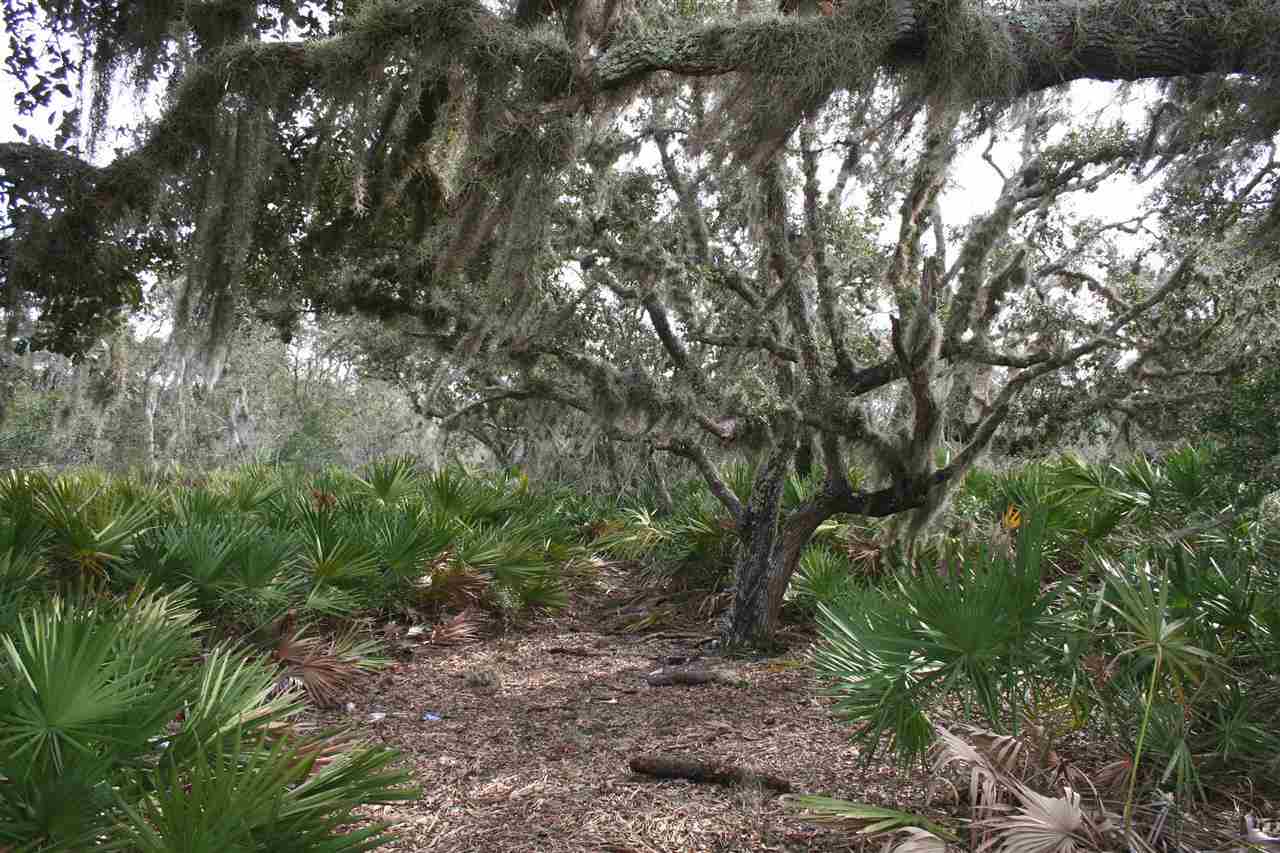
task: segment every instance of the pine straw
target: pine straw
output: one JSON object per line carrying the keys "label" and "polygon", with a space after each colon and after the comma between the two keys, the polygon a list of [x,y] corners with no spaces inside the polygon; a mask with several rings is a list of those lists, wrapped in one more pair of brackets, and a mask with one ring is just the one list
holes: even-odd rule
{"label": "pine straw", "polygon": [[[626,763],[632,755],[659,752],[733,762],[789,780],[795,790],[893,805],[913,789],[918,800],[923,784],[889,768],[863,768],[843,729],[816,695],[811,675],[797,662],[803,643],[788,657],[758,662],[710,658],[707,663],[732,672],[738,684],[648,687],[644,676],[666,663],[697,654],[699,646],[668,625],[652,636],[605,634],[603,628],[625,592],[575,603],[572,611],[483,643],[455,648],[423,647],[412,661],[384,674],[361,695],[351,718],[329,715],[328,724],[352,723],[399,750],[423,792],[420,801],[368,809],[370,817],[391,822],[400,839],[388,849],[406,851],[836,851],[858,845],[847,831],[806,824],[785,813],[778,799],[766,792],[651,779],[630,774]],[[424,711],[443,717],[439,721],[423,720]],[[387,714],[374,724],[369,714]]]}

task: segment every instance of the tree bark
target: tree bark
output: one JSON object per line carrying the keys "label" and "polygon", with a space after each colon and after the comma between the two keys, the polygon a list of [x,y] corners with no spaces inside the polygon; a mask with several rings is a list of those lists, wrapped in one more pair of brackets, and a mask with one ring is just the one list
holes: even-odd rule
{"label": "tree bark", "polygon": [[246,389],[240,385],[237,395],[232,398],[227,419],[228,434],[227,447],[229,454],[236,455],[252,454],[257,448],[256,431],[256,423],[249,409]]}
{"label": "tree bark", "polygon": [[795,456],[795,470],[797,475],[802,478],[808,478],[812,472],[814,460],[814,442],[812,433],[807,430],[803,430]]}
{"label": "tree bark", "polygon": [[648,471],[655,490],[655,497],[659,514],[664,515],[671,515],[674,511],[674,501],[667,485],[665,477],[654,455],[651,451],[647,460]]}
{"label": "tree bark", "polygon": [[737,526],[740,543],[736,562],[734,595],[724,639],[730,646],[763,646],[771,643],[780,610],[781,598],[774,599],[773,591],[780,583],[784,591],[791,570],[783,562],[783,539],[780,528],[781,503],[787,471],[795,452],[794,441],[789,437],[776,443],[768,458],[757,470],[751,492]]}

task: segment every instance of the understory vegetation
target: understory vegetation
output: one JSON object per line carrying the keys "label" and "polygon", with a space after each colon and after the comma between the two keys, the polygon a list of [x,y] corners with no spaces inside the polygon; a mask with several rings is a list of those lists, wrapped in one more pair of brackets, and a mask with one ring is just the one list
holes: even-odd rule
{"label": "understory vegetation", "polygon": [[[385,842],[384,827],[359,818],[358,806],[416,796],[388,750],[298,722],[304,704],[336,705],[404,642],[459,644],[534,617],[553,617],[608,564],[627,569],[656,594],[695,595],[701,617],[719,617],[732,576],[737,535],[699,480],[676,485],[666,512],[641,497],[608,500],[529,480],[520,470],[479,474],[397,456],[353,470],[260,464],[202,472],[10,471],[0,479],[0,840],[11,850],[365,850]],[[1274,795],[1279,772],[1280,524],[1273,503],[1241,504],[1227,457],[1206,445],[1110,466],[1070,457],[969,474],[937,531],[902,546],[890,522],[838,517],[820,526],[787,593],[784,617],[811,640],[809,661],[863,756],[933,766],[940,800],[956,807],[929,816],[815,796],[792,798],[798,814],[929,847],[962,840],[1009,850],[1170,849],[1211,830],[1194,816],[1231,800]],[[721,472],[746,501],[754,473],[740,464]],[[783,503],[803,502],[818,482],[792,474]],[[661,607],[623,630],[661,628]]]}

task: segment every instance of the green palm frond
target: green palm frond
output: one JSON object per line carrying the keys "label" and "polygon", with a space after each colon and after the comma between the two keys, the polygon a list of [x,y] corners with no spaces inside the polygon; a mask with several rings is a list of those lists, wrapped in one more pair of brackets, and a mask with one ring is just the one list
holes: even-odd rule
{"label": "green palm frond", "polygon": [[1013,559],[980,547],[965,554],[951,555],[935,569],[900,570],[894,578],[895,589],[858,586],[836,601],[819,603],[819,629],[823,639],[813,654],[815,665],[837,699],[840,715],[862,722],[857,737],[873,755],[884,734],[901,761],[920,756],[934,738],[929,712],[947,694],[979,707],[990,722],[1000,720],[1005,709],[1021,703],[1027,678],[1051,678],[1052,664],[1060,659],[1065,626],[1050,610],[1058,595],[1055,585],[1043,583],[1044,521],[1033,514],[1021,526]]}
{"label": "green palm frond", "polygon": [[79,758],[94,760],[105,750],[118,755],[136,755],[145,751],[148,736],[152,733],[157,719],[176,711],[179,700],[175,690],[157,690],[146,676],[148,670],[157,666],[157,661],[142,661],[119,654],[141,644],[128,642],[125,623],[55,600],[42,610],[23,615],[14,634],[0,638],[6,664],[0,670],[0,765],[20,776],[59,772]]}
{"label": "green palm frond", "polygon": [[[239,648],[223,644],[200,656],[195,612],[181,591],[164,595],[139,593],[123,601],[101,595],[81,600],[53,599],[22,615],[12,632],[0,637],[0,847],[27,851],[76,851],[94,849],[177,851],[208,850],[278,851],[367,850],[387,841],[383,827],[353,827],[355,806],[415,796],[403,787],[404,775],[387,770],[392,753],[326,737],[296,737],[284,722],[299,709],[298,693],[277,690],[278,670]],[[347,655],[358,648],[324,648],[325,653]]]}
{"label": "green palm frond", "polygon": [[431,512],[408,506],[370,516],[367,523],[374,553],[394,578],[402,582],[415,582],[420,580],[434,557],[448,548],[464,529],[455,519],[439,512]]}
{"label": "green palm frond", "polygon": [[801,812],[802,819],[816,823],[833,823],[856,829],[858,834],[871,837],[894,834],[912,828],[920,829],[941,840],[954,841],[959,840],[948,828],[924,816],[895,809],[829,797],[812,795],[784,795],[783,802],[789,809]]}
{"label": "green palm frond", "polygon": [[143,853],[219,853],[227,850],[297,853],[361,851],[374,849],[390,840],[382,824],[347,830],[356,820],[352,809],[363,803],[402,800],[415,795],[403,786],[406,776],[384,770],[392,755],[383,749],[356,748],[325,768],[316,770],[316,754],[305,741],[281,737],[268,747],[232,733],[206,750],[200,749],[184,766],[166,765],[159,773],[155,790],[138,804],[120,803],[128,818],[120,841]]}
{"label": "green palm frond", "polygon": [[798,569],[790,584],[787,594],[788,599],[796,601],[808,610],[816,610],[818,602],[830,602],[847,593],[852,585],[852,568],[848,559],[830,548],[821,545],[808,548],[801,556]]}
{"label": "green palm frond", "polygon": [[37,490],[33,501],[50,533],[51,546],[59,559],[85,574],[97,574],[105,572],[106,567],[122,558],[135,537],[149,526],[157,513],[151,502],[132,502],[104,491],[96,477],[77,477],[65,476],[44,482]]}
{"label": "green palm frond", "polygon": [[1171,584],[1152,564],[1131,558],[1123,562],[1100,558],[1099,565],[1106,579],[1108,596],[1102,603],[1117,617],[1121,633],[1129,639],[1120,656],[1138,655],[1190,682],[1197,681],[1206,667],[1214,667],[1219,659],[1210,652],[1198,646],[1188,632],[1190,625],[1187,618],[1174,618],[1170,603]]}
{"label": "green palm frond", "polygon": [[298,563],[317,586],[335,586],[348,589],[360,586],[379,572],[378,563],[357,527],[348,522],[349,514],[337,511],[333,506],[301,498],[295,502],[294,509],[300,543]]}
{"label": "green palm frond", "polygon": [[355,478],[367,495],[381,507],[394,507],[420,491],[421,483],[417,460],[407,455],[370,462]]}
{"label": "green palm frond", "polygon": [[220,490],[234,509],[240,513],[267,514],[279,509],[278,502],[285,490],[280,470],[277,466],[261,463],[250,463],[228,472],[218,485]]}
{"label": "green palm frond", "polygon": [[224,738],[238,732],[251,739],[300,711],[297,693],[277,691],[278,673],[276,667],[247,656],[245,650],[226,643],[211,650],[190,674],[177,730],[166,737],[168,745],[164,753],[165,762],[179,766],[184,765],[202,751],[212,750]]}
{"label": "green palm frond", "polygon": [[443,467],[427,475],[423,481],[422,490],[429,509],[461,520],[468,525],[489,522],[500,522],[517,510],[518,503],[502,489],[490,484],[458,467]]}

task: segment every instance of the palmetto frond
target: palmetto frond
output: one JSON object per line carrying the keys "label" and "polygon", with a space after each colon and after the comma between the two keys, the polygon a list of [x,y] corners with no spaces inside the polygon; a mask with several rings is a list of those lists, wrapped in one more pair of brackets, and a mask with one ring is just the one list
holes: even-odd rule
{"label": "palmetto frond", "polygon": [[192,674],[191,684],[184,700],[180,723],[177,730],[168,738],[169,745],[165,753],[165,760],[182,764],[200,751],[213,749],[220,740],[237,731],[245,737],[254,737],[281,723],[298,711],[297,694],[280,694],[276,691],[277,669],[265,662],[246,657],[243,649],[224,644],[211,651]]}
{"label": "palmetto frond", "polygon": [[343,693],[356,683],[361,676],[381,666],[381,661],[371,656],[373,648],[372,644],[359,642],[350,637],[325,639],[306,635],[306,629],[291,630],[292,620],[286,618],[286,624],[273,654],[275,659],[283,669],[281,685],[298,684],[315,703],[322,706],[336,706]]}
{"label": "palmetto frond", "polygon": [[438,512],[425,511],[410,505],[378,513],[368,520],[369,535],[374,553],[394,578],[404,582],[418,582],[429,570],[431,561],[446,550],[463,529],[455,520]]}
{"label": "palmetto frond", "polygon": [[1012,813],[989,818],[986,822],[995,835],[986,845],[987,849],[994,848],[1006,853],[1074,853],[1078,850],[1100,850],[1102,838],[1100,829],[1082,807],[1079,795],[1069,789],[1060,797],[1041,794],[1011,779],[1009,785],[1019,804]]}
{"label": "palmetto frond", "polygon": [[160,676],[192,650],[188,620],[171,619],[176,602],[173,598],[153,597],[139,602],[133,612],[120,615],[79,607],[58,599],[21,618],[14,635],[0,638],[5,665],[0,667],[0,718],[6,723],[0,730],[0,762],[4,775],[27,775],[60,771],[79,756],[93,759],[105,749],[123,757],[147,751],[147,740],[158,724],[172,716],[179,706],[180,684]]}
{"label": "palmetto frond", "polygon": [[218,853],[229,850],[311,853],[320,850],[344,853],[369,850],[388,842],[384,824],[347,829],[356,820],[352,809],[363,803],[402,800],[415,795],[403,787],[405,775],[384,770],[393,754],[381,749],[356,748],[334,757],[327,765],[316,769],[320,756],[315,743],[286,736],[273,739],[269,745],[233,734],[198,752],[183,766],[169,765],[162,769],[152,792],[135,805],[124,804],[127,821],[120,839],[128,849],[148,853]]}
{"label": "palmetto frond", "polygon": [[379,572],[378,562],[359,532],[348,523],[346,514],[337,512],[331,506],[317,505],[305,499],[294,502],[301,546],[298,555],[298,562],[317,585],[331,585],[339,587],[358,587]]}
{"label": "palmetto frond", "polygon": [[973,846],[977,846],[977,823],[989,818],[999,809],[1006,790],[1006,783],[1012,779],[999,766],[990,752],[980,748],[954,732],[944,728],[938,727],[932,769],[935,775],[940,776],[956,765],[968,772],[968,802],[975,820]]}
{"label": "palmetto frond", "polygon": [[482,613],[472,608],[468,608],[445,621],[433,627],[429,636],[430,644],[445,646],[459,645],[479,641],[486,621]]}
{"label": "palmetto frond", "polygon": [[925,829],[917,827],[905,827],[900,834],[905,836],[885,847],[885,853],[947,853],[947,839]]}
{"label": "palmetto frond", "polygon": [[103,573],[107,566],[123,557],[134,537],[149,526],[157,513],[150,502],[130,500],[103,490],[93,478],[64,476],[39,484],[35,491],[34,504],[50,534],[54,552],[65,563],[86,574]]}
{"label": "palmetto frond", "polygon": [[355,479],[363,491],[380,506],[387,507],[396,506],[420,490],[421,480],[417,467],[417,461],[412,457],[405,456],[377,460],[369,463]]}
{"label": "palmetto frond", "polygon": [[782,800],[790,809],[800,812],[803,819],[815,823],[834,823],[856,830],[858,834],[872,837],[916,829],[940,840],[956,840],[956,836],[944,826],[924,816],[890,808],[829,797],[808,795],[785,795]]}

